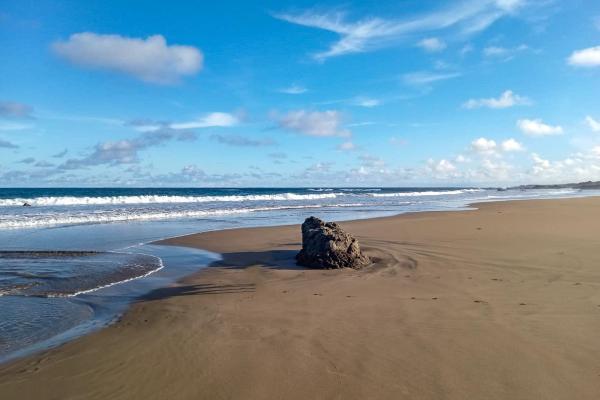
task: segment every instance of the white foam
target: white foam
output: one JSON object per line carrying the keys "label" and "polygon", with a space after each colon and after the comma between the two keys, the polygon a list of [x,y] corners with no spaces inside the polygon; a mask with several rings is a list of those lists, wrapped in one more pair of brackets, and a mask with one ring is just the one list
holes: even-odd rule
{"label": "white foam", "polygon": [[384,193],[369,193],[370,196],[375,197],[406,197],[429,196],[456,195],[466,193],[470,193],[483,191],[483,189],[461,189],[459,190],[431,191],[411,192],[406,192]]}
{"label": "white foam", "polygon": [[87,197],[65,196],[54,196],[30,198],[22,198],[0,199],[0,206],[22,206],[26,203],[32,206],[61,206],[84,205],[117,205],[140,204],[183,203],[231,202],[260,201],[295,201],[308,200],[331,199],[345,194],[338,193],[301,194],[292,193],[282,193],[278,194],[258,195],[203,196],[178,196],[156,195],[122,196]]}
{"label": "white foam", "polygon": [[142,278],[147,277],[161,270],[165,267],[163,261],[160,257],[153,256],[145,254],[147,256],[156,258],[158,261],[158,267],[141,275],[135,276],[118,281],[112,282],[107,284],[92,288],[75,292],[74,293],[58,295],[47,295],[47,297],[74,297],[79,295],[91,293],[102,289],[125,283]]}
{"label": "white foam", "polygon": [[83,213],[71,214],[51,214],[19,215],[10,217],[0,221],[0,229],[34,228],[48,226],[101,223],[158,220],[185,218],[193,218],[246,213],[292,209],[304,209],[328,207],[359,207],[365,204],[354,203],[352,204],[335,204],[287,206],[281,206],[246,208],[241,208],[206,210],[167,210],[163,211],[145,210],[129,210],[100,212],[81,214]]}

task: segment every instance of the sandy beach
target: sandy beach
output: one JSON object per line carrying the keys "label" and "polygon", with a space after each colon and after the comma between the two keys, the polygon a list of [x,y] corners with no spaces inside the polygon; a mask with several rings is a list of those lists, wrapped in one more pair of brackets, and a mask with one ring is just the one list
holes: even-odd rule
{"label": "sandy beach", "polygon": [[599,399],[600,391],[600,197],[574,199],[523,201],[478,204],[475,211],[419,213],[341,223],[342,227],[356,236],[375,264],[363,270],[311,270],[295,267],[293,258],[301,245],[299,225],[206,232],[167,240],[166,244],[198,247],[223,254],[223,261],[167,288],[157,290],[136,302],[118,323],[55,349],[0,366],[0,397],[4,399],[495,399]]}

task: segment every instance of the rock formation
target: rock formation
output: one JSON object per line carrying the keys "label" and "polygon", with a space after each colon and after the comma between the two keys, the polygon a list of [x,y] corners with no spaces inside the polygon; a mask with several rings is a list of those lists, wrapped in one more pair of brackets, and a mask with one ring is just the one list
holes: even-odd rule
{"label": "rock formation", "polygon": [[351,268],[358,269],[370,264],[370,259],[362,253],[358,242],[354,237],[342,230],[340,226],[332,222],[327,223],[315,217],[308,217],[302,225],[302,249],[296,256],[297,265],[313,268],[328,269]]}

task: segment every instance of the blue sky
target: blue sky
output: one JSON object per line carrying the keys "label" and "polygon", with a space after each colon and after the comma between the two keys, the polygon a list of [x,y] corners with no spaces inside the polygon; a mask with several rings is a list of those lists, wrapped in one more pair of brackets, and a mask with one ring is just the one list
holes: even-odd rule
{"label": "blue sky", "polygon": [[0,5],[0,186],[339,186],[504,185],[520,183],[600,180],[600,3],[592,0],[494,0],[432,1],[291,2],[93,1],[1,1]]}

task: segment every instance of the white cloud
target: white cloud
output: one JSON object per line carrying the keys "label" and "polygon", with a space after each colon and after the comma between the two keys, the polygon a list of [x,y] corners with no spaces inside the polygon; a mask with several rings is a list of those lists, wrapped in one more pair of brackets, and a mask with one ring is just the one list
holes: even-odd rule
{"label": "white cloud", "polygon": [[585,121],[586,123],[593,132],[600,132],[600,122],[596,120],[590,116],[586,116]]}
{"label": "white cloud", "polygon": [[518,128],[525,134],[532,136],[542,136],[559,135],[563,133],[563,128],[560,126],[554,126],[546,124],[540,119],[521,119],[517,121]]}
{"label": "white cloud", "polygon": [[547,170],[551,168],[551,164],[550,161],[542,158],[536,153],[532,153],[531,156],[534,163],[533,170],[535,174],[538,174]]}
{"label": "white cloud", "polygon": [[521,96],[517,94],[510,90],[506,90],[497,98],[470,99],[463,104],[463,108],[472,109],[484,107],[495,109],[500,109],[507,108],[515,106],[524,105],[530,105],[531,101],[527,97]]}
{"label": "white cloud", "polygon": [[497,20],[507,15],[514,14],[518,8],[525,4],[525,0],[471,0],[458,3],[451,7],[409,19],[397,20],[369,17],[353,22],[348,21],[346,13],[340,12],[327,12],[307,11],[298,14],[290,13],[275,13],[274,17],[287,22],[307,27],[325,30],[338,34],[340,38],[326,50],[313,55],[318,60],[322,60],[332,57],[347,54],[371,51],[377,48],[392,45],[409,36],[421,33],[454,29],[467,34],[484,30]]}
{"label": "white cloud", "polygon": [[567,60],[568,64],[572,66],[581,67],[600,67],[600,46],[596,46],[576,51],[571,54]]}
{"label": "white cloud", "polygon": [[52,48],[57,55],[73,63],[84,67],[111,70],[127,74],[146,82],[162,84],[169,84],[178,82],[182,77],[193,75],[201,70],[203,62],[203,56],[199,49],[191,46],[173,45],[167,45],[165,38],[160,35],[149,36],[145,39],[126,37],[114,34],[110,35],[98,34],[90,32],[83,32],[70,35],[69,40],[53,42]]}
{"label": "white cloud", "polygon": [[351,141],[348,141],[341,143],[338,147],[339,150],[346,151],[356,150],[356,145]]}
{"label": "white cloud", "polygon": [[429,37],[431,38],[427,38],[423,39],[417,43],[417,46],[428,52],[438,52],[443,50],[447,47],[446,43],[438,38],[434,37]]}
{"label": "white cloud", "polygon": [[407,73],[402,76],[404,83],[411,85],[425,85],[444,80],[455,78],[460,76],[460,73],[435,73],[424,71],[417,71],[419,72]]}
{"label": "white cloud", "polygon": [[435,179],[448,179],[452,177],[456,176],[457,171],[457,167],[451,162],[449,160],[443,159],[436,161],[432,159],[428,159],[426,167],[426,174]]}
{"label": "white cloud", "polygon": [[507,54],[508,50],[508,49],[501,47],[493,46],[489,46],[491,47],[485,47],[483,51],[484,55],[489,57],[496,56],[503,56]]}
{"label": "white cloud", "polygon": [[516,47],[510,48],[495,46],[490,46],[483,48],[483,55],[489,58],[502,59],[506,61],[511,59],[518,53],[529,49],[528,45],[522,44]]}
{"label": "white cloud", "polygon": [[535,152],[530,155],[533,162],[531,170],[531,178],[538,182],[578,182],[590,180],[600,180],[600,146],[597,146],[584,153],[575,153],[562,160],[551,161],[543,158]]}
{"label": "white cloud", "polygon": [[451,172],[456,170],[456,168],[450,161],[443,159],[442,158],[435,166],[435,170],[439,172],[443,172],[446,173]]}
{"label": "white cloud", "polygon": [[502,150],[506,152],[514,152],[523,151],[524,149],[523,145],[514,139],[510,138],[502,142],[501,145]]}
{"label": "white cloud", "polygon": [[289,112],[278,119],[279,126],[285,129],[311,136],[319,136],[324,137],[331,136],[350,137],[351,133],[342,127],[343,118],[341,112],[330,110],[321,112],[317,111],[296,110]]}
{"label": "white cloud", "polygon": [[171,129],[193,129],[197,128],[218,127],[228,127],[237,125],[239,122],[238,118],[232,114],[220,112],[214,112],[205,115],[198,119],[192,121],[168,124]]}
{"label": "white cloud", "polygon": [[354,104],[358,106],[368,108],[372,108],[378,106],[382,104],[381,100],[373,98],[363,97],[358,97],[354,99]]}
{"label": "white cloud", "polygon": [[501,156],[500,152],[516,152],[524,150],[524,148],[521,143],[512,138],[503,141],[499,143],[491,139],[481,137],[471,142],[471,149],[472,151],[481,155],[486,158],[490,156],[497,158]]}
{"label": "white cloud", "polygon": [[307,88],[294,84],[290,86],[285,88],[279,89],[279,92],[282,93],[289,94],[293,95],[306,93],[308,90]]}
{"label": "white cloud", "polygon": [[491,153],[495,151],[497,147],[497,143],[493,140],[484,138],[485,137],[480,137],[472,142],[471,145],[472,150],[479,153]]}

